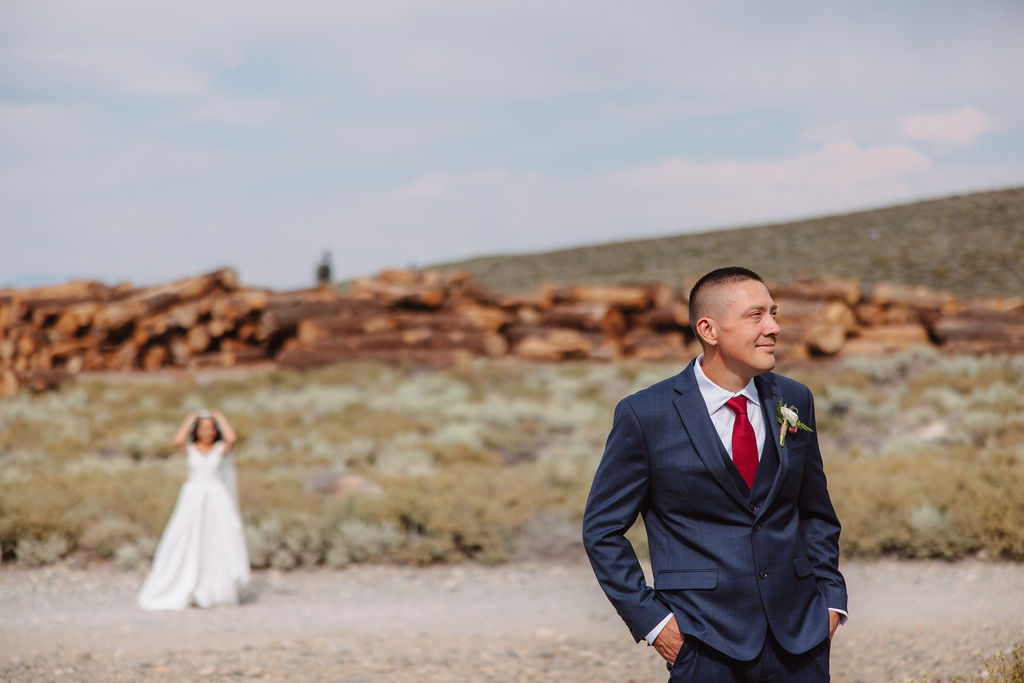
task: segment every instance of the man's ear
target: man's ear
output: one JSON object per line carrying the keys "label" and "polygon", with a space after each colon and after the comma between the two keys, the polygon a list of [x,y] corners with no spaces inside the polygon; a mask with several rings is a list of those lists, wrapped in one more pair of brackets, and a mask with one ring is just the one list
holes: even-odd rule
{"label": "man's ear", "polygon": [[696,324],[696,332],[701,342],[706,346],[717,346],[717,331],[714,321],[708,317],[701,317]]}

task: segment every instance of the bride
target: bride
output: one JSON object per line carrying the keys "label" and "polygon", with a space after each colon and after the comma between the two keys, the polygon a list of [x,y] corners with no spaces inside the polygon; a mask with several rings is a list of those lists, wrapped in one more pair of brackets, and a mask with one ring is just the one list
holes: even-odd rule
{"label": "bride", "polygon": [[239,603],[239,591],[249,582],[250,568],[242,524],[238,508],[233,459],[230,452],[236,440],[235,433],[222,413],[202,411],[188,415],[175,435],[175,446],[188,457],[188,478],[182,487],[174,510],[156,550],[152,567],[138,596],[138,605],[145,610],[184,610],[193,603],[203,608],[215,605]]}

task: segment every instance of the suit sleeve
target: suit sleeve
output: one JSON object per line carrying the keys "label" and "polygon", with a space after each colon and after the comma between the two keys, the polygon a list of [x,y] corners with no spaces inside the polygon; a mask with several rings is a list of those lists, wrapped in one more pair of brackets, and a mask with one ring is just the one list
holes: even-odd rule
{"label": "suit sleeve", "polygon": [[633,547],[624,536],[646,504],[649,482],[649,465],[647,447],[637,416],[626,400],[618,404],[603,456],[594,478],[583,519],[583,541],[592,566],[601,587],[638,642],[642,639],[670,613],[670,609],[658,600],[653,589],[648,586]]}
{"label": "suit sleeve", "polygon": [[800,497],[800,529],[807,554],[812,564],[817,581],[829,608],[847,611],[847,592],[844,579],[839,570],[839,548],[840,524],[830,499],[816,432],[813,398],[808,390],[807,401],[807,424],[815,431],[808,434],[809,439]]}

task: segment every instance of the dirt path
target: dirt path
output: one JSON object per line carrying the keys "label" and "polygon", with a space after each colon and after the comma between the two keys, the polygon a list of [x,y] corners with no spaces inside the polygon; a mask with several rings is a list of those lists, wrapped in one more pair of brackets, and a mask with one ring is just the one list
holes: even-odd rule
{"label": "dirt path", "polygon": [[[431,568],[357,567],[344,571],[259,572],[254,576],[253,597],[241,607],[148,614],[135,608],[134,596],[143,576],[106,567],[75,569],[64,566],[33,570],[0,568],[0,680],[27,681],[151,680],[426,681],[662,681],[668,675],[651,648],[633,645],[627,631],[597,586],[585,561],[574,562]],[[954,564],[884,562],[867,564],[849,563],[844,568],[851,590],[851,621],[841,629],[833,645],[833,680],[840,681],[948,680],[981,672],[979,653],[990,655],[1024,639],[1024,566],[971,561]]]}

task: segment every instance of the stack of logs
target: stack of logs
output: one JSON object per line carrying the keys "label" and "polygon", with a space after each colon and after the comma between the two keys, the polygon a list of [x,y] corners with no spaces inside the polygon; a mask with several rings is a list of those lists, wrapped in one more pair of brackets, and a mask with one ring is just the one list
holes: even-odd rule
{"label": "stack of logs", "polygon": [[[65,377],[85,371],[223,367],[264,362],[304,369],[341,361],[371,359],[441,366],[471,356],[512,356],[530,360],[601,359],[686,360],[699,351],[688,326],[687,293],[664,284],[548,286],[529,294],[501,294],[489,291],[463,273],[392,271],[354,281],[344,294],[328,287],[282,292],[240,287],[233,269],[225,269],[170,284],[140,289],[80,281],[35,289],[0,290],[0,395],[11,395],[23,386],[35,390],[49,389]],[[949,293],[879,284],[865,295],[858,280],[820,279],[769,285],[778,305],[783,334],[779,357],[790,360],[858,354],[881,354],[923,344],[959,352],[1024,351],[1024,299],[959,301]]]}

